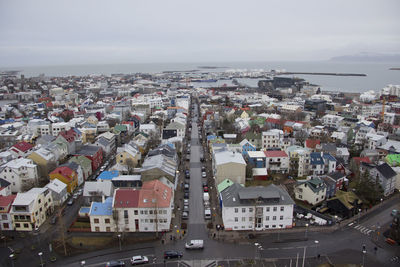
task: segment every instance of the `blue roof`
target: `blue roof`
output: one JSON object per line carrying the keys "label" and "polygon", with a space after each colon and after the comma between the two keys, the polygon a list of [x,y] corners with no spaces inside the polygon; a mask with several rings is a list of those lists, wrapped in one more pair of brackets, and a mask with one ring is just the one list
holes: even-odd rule
{"label": "blue roof", "polygon": [[108,197],[103,203],[99,202],[92,202],[92,205],[90,209],[90,216],[111,216],[113,211],[112,208],[112,197]]}
{"label": "blue roof", "polygon": [[207,140],[213,140],[217,138],[217,136],[215,135],[208,135],[207,138]]}
{"label": "blue roof", "polygon": [[313,152],[310,154],[311,164],[315,165],[324,164],[324,162],[321,156],[321,153],[317,152]]}
{"label": "blue roof", "polygon": [[82,207],[81,209],[80,207],[79,213],[89,213],[90,211],[90,207]]}
{"label": "blue roof", "polygon": [[112,178],[120,176],[119,175],[119,171],[115,170],[111,171],[104,171],[101,173],[100,174],[97,178],[97,180],[112,180]]}
{"label": "blue roof", "polygon": [[332,155],[328,153],[324,153],[323,156],[324,159],[327,160],[332,161],[336,161],[336,160]]}

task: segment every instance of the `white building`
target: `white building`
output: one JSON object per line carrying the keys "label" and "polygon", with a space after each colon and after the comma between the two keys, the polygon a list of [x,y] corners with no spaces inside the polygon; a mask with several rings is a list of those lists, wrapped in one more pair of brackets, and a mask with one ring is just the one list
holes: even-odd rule
{"label": "white building", "polygon": [[263,150],[266,150],[270,148],[280,148],[281,144],[282,139],[283,141],[284,134],[282,130],[274,129],[268,131],[262,132],[262,146]]}
{"label": "white building", "polygon": [[10,161],[4,164],[0,168],[0,178],[2,178],[10,183],[11,183],[11,192],[16,193],[21,192],[34,186],[38,181],[38,169],[36,164],[30,159],[23,158],[19,158]]}
{"label": "white building", "polygon": [[70,130],[71,127],[70,127],[69,123],[63,122],[57,122],[59,123],[54,123],[51,125],[52,131],[52,135],[54,136],[58,136],[58,134],[62,131],[66,131]]}
{"label": "white building", "polygon": [[272,184],[266,187],[259,186],[257,187],[243,187],[235,182],[234,184],[220,192],[220,198],[222,202],[222,217],[225,230],[258,230],[292,228],[293,222],[293,208],[294,202],[286,191],[280,187]]}
{"label": "white building", "polygon": [[266,161],[266,168],[272,172],[277,173],[288,173],[289,169],[289,158],[285,151],[265,151]]}
{"label": "white building", "polygon": [[115,232],[116,226],[113,216],[113,210],[112,206],[113,198],[109,197],[103,202],[92,202],[89,213],[90,223],[92,232]]}
{"label": "white building", "polygon": [[338,129],[340,125],[344,118],[340,116],[328,114],[322,117],[322,125],[330,127]]}
{"label": "white building", "polygon": [[385,136],[377,134],[369,133],[366,136],[366,143],[364,147],[364,148],[374,150],[379,146],[381,146],[385,144],[387,140]]}
{"label": "white building", "polygon": [[117,226],[117,231],[134,232],[154,232],[169,231],[170,227],[173,203],[173,189],[165,184],[158,180],[145,181],[141,189],[127,188],[120,188],[116,190],[114,194],[113,205],[114,212],[116,217],[115,222]]}

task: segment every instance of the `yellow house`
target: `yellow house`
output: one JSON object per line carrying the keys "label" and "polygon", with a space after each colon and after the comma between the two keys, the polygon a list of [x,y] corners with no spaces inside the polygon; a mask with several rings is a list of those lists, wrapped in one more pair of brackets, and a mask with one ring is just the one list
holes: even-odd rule
{"label": "yellow house", "polygon": [[243,119],[248,119],[249,118],[249,114],[245,111],[243,111],[240,117]]}
{"label": "yellow house", "polygon": [[33,162],[37,165],[38,165],[38,172],[40,177],[44,178],[48,178],[49,171],[50,173],[57,165],[57,159],[56,155],[52,152],[44,148],[41,148],[31,153],[27,158],[32,159]]}
{"label": "yellow house", "polygon": [[89,116],[86,120],[88,123],[95,125],[97,125],[99,121],[98,120],[94,115]]}
{"label": "yellow house", "polygon": [[97,135],[97,129],[95,128],[83,128],[79,129],[82,133],[81,139],[82,137],[82,143],[92,143],[94,142]]}
{"label": "yellow house", "polygon": [[128,159],[132,160],[134,166],[137,166],[138,162],[141,158],[141,154],[138,147],[130,144],[126,144],[122,147],[117,148],[116,163],[118,163],[124,165],[128,165],[127,162]]}
{"label": "yellow house", "polygon": [[49,174],[50,178],[50,180],[58,179],[59,180],[67,185],[67,191],[68,193],[72,193],[78,185],[78,176],[76,172],[72,169],[67,166],[61,166],[57,168],[54,171]]}

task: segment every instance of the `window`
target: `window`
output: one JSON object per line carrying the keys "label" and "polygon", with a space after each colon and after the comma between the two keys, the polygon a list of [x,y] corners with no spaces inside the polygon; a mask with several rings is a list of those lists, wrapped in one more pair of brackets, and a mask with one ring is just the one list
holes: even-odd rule
{"label": "window", "polygon": [[110,227],[106,227],[106,232],[111,232],[111,228]]}
{"label": "window", "polygon": [[269,228],[269,225],[265,225],[265,228]]}
{"label": "window", "polygon": [[253,208],[249,208],[249,212],[253,212]]}
{"label": "window", "polygon": [[4,215],[2,215],[2,220],[7,220],[7,215],[2,214]]}
{"label": "window", "polygon": [[238,208],[235,208],[234,211],[236,213],[238,213]]}
{"label": "window", "polygon": [[163,214],[167,214],[167,210],[163,210]]}
{"label": "window", "polygon": [[273,218],[274,222],[276,220],[276,216],[273,216],[272,220]]}
{"label": "window", "polygon": [[134,215],[138,215],[138,210],[134,210]]}
{"label": "window", "polygon": [[144,213],[143,209],[142,211],[141,209],[140,214],[143,215]]}
{"label": "window", "polygon": [[302,195],[297,196],[300,198],[298,199],[302,199]]}
{"label": "window", "polygon": [[246,212],[246,208],[242,208],[242,213],[245,213]]}
{"label": "window", "polygon": [[95,218],[94,221],[94,223],[98,224],[99,223],[99,219],[97,218]]}
{"label": "window", "polygon": [[124,210],[124,218],[127,219],[128,217],[128,210]]}
{"label": "window", "polygon": [[280,220],[283,220],[283,216],[280,216]]}
{"label": "window", "polygon": [[277,207],[273,207],[273,210],[274,212],[277,211]]}
{"label": "window", "polygon": [[238,217],[235,217],[234,220],[236,222],[238,222]]}
{"label": "window", "polygon": [[24,228],[29,228],[29,224],[25,223],[23,224]]}
{"label": "window", "polygon": [[242,217],[242,222],[245,222],[246,221],[246,217]]}
{"label": "window", "polygon": [[266,207],[266,211],[269,212],[270,211],[270,207]]}
{"label": "window", "polygon": [[153,219],[150,219],[150,223],[153,223]]}
{"label": "window", "polygon": [[152,215],[153,214],[153,210],[149,210],[149,214]]}
{"label": "window", "polygon": [[110,219],[108,218],[106,218],[105,221],[106,224],[110,224]]}
{"label": "window", "polygon": [[276,225],[272,225],[272,228],[276,228]]}
{"label": "window", "polygon": [[15,226],[17,228],[21,227],[20,226],[20,223],[16,223]]}
{"label": "window", "polygon": [[253,217],[249,217],[249,222],[253,221]]}
{"label": "window", "polygon": [[270,217],[268,216],[266,216],[266,221],[269,221]]}
{"label": "window", "polygon": [[98,232],[100,232],[100,228],[99,227],[95,227],[95,231]]}
{"label": "window", "polygon": [[281,224],[278,226],[281,228],[283,228],[283,225]]}
{"label": "window", "polygon": [[280,208],[280,211],[284,211],[284,207],[282,205]]}

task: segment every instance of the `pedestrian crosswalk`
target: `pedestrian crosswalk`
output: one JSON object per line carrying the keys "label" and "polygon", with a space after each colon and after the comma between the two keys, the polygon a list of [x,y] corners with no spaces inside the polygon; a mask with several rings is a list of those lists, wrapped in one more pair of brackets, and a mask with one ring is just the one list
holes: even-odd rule
{"label": "pedestrian crosswalk", "polygon": [[364,234],[368,236],[373,232],[376,230],[374,230],[359,224],[353,224],[352,227],[358,231],[359,231],[363,234]]}

